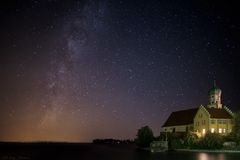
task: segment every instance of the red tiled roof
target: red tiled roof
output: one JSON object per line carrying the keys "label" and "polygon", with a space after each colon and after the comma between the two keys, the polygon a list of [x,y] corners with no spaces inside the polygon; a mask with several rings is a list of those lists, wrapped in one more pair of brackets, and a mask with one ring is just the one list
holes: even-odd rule
{"label": "red tiled roof", "polygon": [[198,108],[194,108],[190,109],[184,110],[173,112],[171,114],[167,120],[162,127],[170,126],[185,125],[189,124],[193,124],[193,121],[194,117],[196,114],[198,110]]}
{"label": "red tiled roof", "polygon": [[208,112],[209,112],[210,116],[210,118],[216,118],[229,119],[233,118],[231,114],[230,114],[224,109],[211,108],[205,107]]}

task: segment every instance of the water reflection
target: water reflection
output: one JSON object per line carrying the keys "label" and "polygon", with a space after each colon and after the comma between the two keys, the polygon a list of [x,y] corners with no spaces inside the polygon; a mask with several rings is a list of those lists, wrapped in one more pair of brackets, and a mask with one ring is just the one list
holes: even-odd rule
{"label": "water reflection", "polygon": [[50,145],[44,144],[32,145],[32,147],[25,145],[19,145],[13,146],[9,146],[4,150],[0,149],[0,160],[21,159],[50,159],[67,160],[71,159],[92,160],[96,160],[100,159],[109,160],[182,160],[180,159],[187,160],[240,160],[240,153],[208,153],[176,151],[158,152],[153,153],[146,150],[142,150],[138,149],[133,145],[110,145],[90,144],[68,145],[62,145],[56,144],[54,147],[54,144]]}
{"label": "water reflection", "polygon": [[198,160],[208,160],[208,155],[205,153],[200,153],[198,156]]}
{"label": "water reflection", "polygon": [[226,160],[225,157],[225,155],[223,154],[218,154],[204,153],[200,153],[198,154],[197,155],[197,160]]}

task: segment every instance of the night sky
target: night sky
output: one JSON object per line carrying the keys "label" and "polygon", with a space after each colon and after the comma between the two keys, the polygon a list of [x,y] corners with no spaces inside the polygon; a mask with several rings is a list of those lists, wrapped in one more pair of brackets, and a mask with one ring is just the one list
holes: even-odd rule
{"label": "night sky", "polygon": [[82,1],[60,0],[37,0],[33,1],[25,0],[1,0],[0,6],[0,141],[63,141],[88,142],[95,138],[106,138],[131,139],[135,138],[138,128],[148,125],[153,129],[155,136],[159,135],[161,126],[172,111],[196,107],[208,104],[208,93],[215,79],[218,87],[222,89],[222,103],[234,111],[239,111],[240,83],[239,55],[240,51],[240,36],[239,5],[232,3],[225,3],[218,1],[177,1],[145,0],[127,1],[109,0],[104,1],[88,0]]}

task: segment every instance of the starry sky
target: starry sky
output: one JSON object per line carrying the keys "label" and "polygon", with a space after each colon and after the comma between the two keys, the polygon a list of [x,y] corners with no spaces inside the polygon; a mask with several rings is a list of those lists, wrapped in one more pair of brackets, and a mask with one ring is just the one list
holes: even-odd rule
{"label": "starry sky", "polygon": [[213,85],[214,79],[222,91],[222,103],[234,111],[239,111],[240,81],[239,59],[240,43],[239,5],[230,2],[208,1],[140,0],[67,0],[2,0],[0,6],[0,141],[56,141],[89,142],[95,138],[103,138],[134,139],[138,128],[148,125],[153,129],[155,136],[159,135],[161,126],[172,111],[196,107],[208,104],[208,92]]}

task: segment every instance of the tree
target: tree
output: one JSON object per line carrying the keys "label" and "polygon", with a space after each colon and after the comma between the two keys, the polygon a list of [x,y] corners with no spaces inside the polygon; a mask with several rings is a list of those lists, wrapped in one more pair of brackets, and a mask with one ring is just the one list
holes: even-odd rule
{"label": "tree", "polygon": [[234,119],[234,123],[232,135],[233,135],[234,139],[237,143],[240,143],[240,112],[236,113],[235,112]]}
{"label": "tree", "polygon": [[135,139],[135,143],[140,147],[149,147],[150,144],[154,139],[153,133],[150,127],[149,126],[145,126],[143,127],[139,129],[138,128],[137,138]]}

